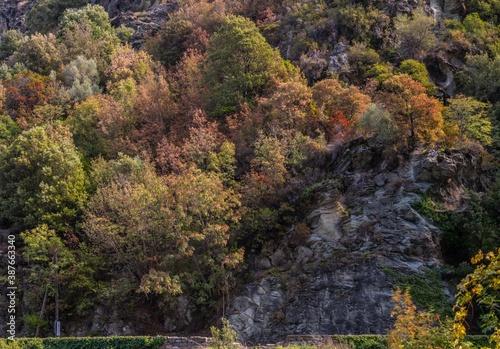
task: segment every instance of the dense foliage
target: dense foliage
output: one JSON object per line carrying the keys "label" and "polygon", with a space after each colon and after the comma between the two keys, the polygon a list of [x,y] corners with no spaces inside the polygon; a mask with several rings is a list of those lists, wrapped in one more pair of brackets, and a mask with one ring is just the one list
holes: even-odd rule
{"label": "dense foliage", "polygon": [[[362,137],[404,158],[414,149],[424,152],[434,149],[479,154],[488,170],[483,191],[460,202],[460,212],[439,205],[439,195],[424,197],[418,208],[444,230],[443,251],[448,262],[457,266],[483,249],[487,253],[499,247],[500,181],[493,181],[500,151],[500,6],[498,1],[472,1],[452,19],[434,18],[428,6],[398,7],[392,1],[302,0],[183,0],[158,31],[149,33],[142,48],[131,47],[121,29],[113,27],[104,8],[84,1],[38,0],[27,14],[28,33],[10,30],[3,32],[0,48],[0,227],[20,236],[27,285],[24,289],[23,329],[28,335],[50,333],[48,319],[53,318],[53,279],[57,270],[64,291],[60,307],[73,317],[89,315],[96,307],[147,309],[152,317],[175,313],[181,324],[194,308],[210,320],[225,307],[238,278],[242,277],[245,253],[283,236],[303,216],[298,203],[310,187],[329,177],[328,164],[338,146]],[[431,315],[416,312],[406,293],[398,292],[394,301],[401,304],[398,314],[415,322],[414,332],[429,330],[434,335]],[[497,279],[491,279],[483,268],[480,282],[498,297]],[[418,343],[404,337],[390,340],[390,347],[415,347]],[[442,303],[443,294],[423,295],[416,302]],[[403,287],[427,282],[400,278]],[[463,298],[471,280],[467,278],[458,295]],[[485,319],[498,332],[497,317]],[[482,305],[499,306],[487,298]],[[60,258],[57,266],[53,260],[57,249]],[[396,330],[402,332],[404,326],[398,322]]]}

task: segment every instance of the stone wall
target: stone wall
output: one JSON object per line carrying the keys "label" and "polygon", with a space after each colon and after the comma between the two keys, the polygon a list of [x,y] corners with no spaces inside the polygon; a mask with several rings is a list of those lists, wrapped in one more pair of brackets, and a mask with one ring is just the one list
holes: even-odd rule
{"label": "stone wall", "polygon": [[210,346],[211,342],[211,338],[209,337],[191,336],[193,337],[165,337],[165,341],[159,349],[167,349],[200,348],[205,348]]}
{"label": "stone wall", "polygon": [[[262,346],[251,347],[255,349],[274,348],[281,346],[302,345],[310,345],[318,347],[325,346],[329,346],[339,343],[330,336],[318,335],[288,335],[284,342]],[[192,337],[165,337],[165,341],[159,349],[185,349],[206,348],[211,345],[212,338],[210,337],[190,336]],[[244,346],[237,343],[234,343],[242,348],[246,348]]]}

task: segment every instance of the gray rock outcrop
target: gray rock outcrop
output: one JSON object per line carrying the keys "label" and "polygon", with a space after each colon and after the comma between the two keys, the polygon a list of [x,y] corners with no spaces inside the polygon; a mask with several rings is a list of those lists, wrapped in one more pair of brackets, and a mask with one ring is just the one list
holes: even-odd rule
{"label": "gray rock outcrop", "polygon": [[25,30],[25,20],[26,14],[29,10],[33,6],[34,2],[33,0],[27,1],[2,0],[0,3],[0,34],[7,30],[12,29]]}
{"label": "gray rock outcrop", "polygon": [[[396,153],[388,152],[362,141],[354,141],[351,145],[342,149],[333,161],[332,172],[334,178],[322,184],[315,199],[316,204],[302,224],[301,231],[309,229],[309,235],[299,245],[291,243],[298,228],[291,229],[289,236],[276,245],[264,246],[260,255],[256,257],[259,270],[254,273],[256,282],[247,285],[242,295],[233,300],[229,318],[245,344],[252,344],[282,341],[290,334],[309,334],[386,333],[393,323],[390,314],[392,308],[391,293],[395,286],[392,274],[417,275],[425,279],[426,271],[439,269],[442,264],[440,245],[441,231],[413,207],[423,194],[432,192],[450,206],[458,206],[466,188],[481,188],[479,172],[481,157],[470,154],[414,151],[406,160]],[[449,286],[442,282],[443,296],[451,298]]]}
{"label": "gray rock outcrop", "polygon": [[[169,14],[177,7],[177,3],[173,1],[151,0],[142,0],[138,1],[126,0],[89,0],[88,3],[102,5],[108,13],[112,24],[117,27],[122,25],[134,29],[134,33],[131,39],[131,43],[136,46],[140,45],[144,40],[145,36],[158,30],[162,25],[169,18]],[[26,29],[26,15],[36,1],[32,0],[22,1],[4,0],[0,2],[0,34],[9,29],[16,29],[24,32]]]}

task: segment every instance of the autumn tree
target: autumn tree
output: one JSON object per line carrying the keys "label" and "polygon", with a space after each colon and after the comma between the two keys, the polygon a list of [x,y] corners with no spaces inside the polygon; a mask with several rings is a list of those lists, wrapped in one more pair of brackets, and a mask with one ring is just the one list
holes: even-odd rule
{"label": "autumn tree", "polygon": [[[233,226],[239,219],[240,196],[231,189],[224,186],[224,177],[215,171],[205,173],[191,167],[179,175],[169,176],[166,181],[175,198],[174,204],[178,215],[176,222],[177,229],[193,236],[191,242],[193,254],[191,258],[187,259],[189,272],[185,274],[185,281],[186,289],[194,296],[196,304],[209,308],[216,307],[216,299],[228,292],[234,278],[233,273],[243,260],[243,249],[235,247],[232,232]],[[220,154],[224,151],[222,147]]]}
{"label": "autumn tree", "polygon": [[456,340],[456,344],[465,337],[466,333],[465,323],[470,310],[474,308],[474,304],[483,310],[485,314],[480,317],[481,327],[485,333],[488,333],[490,342],[496,349],[500,348],[500,322],[499,301],[498,297],[500,286],[500,249],[496,252],[489,252],[485,254],[481,251],[474,256],[471,261],[476,266],[475,270],[464,278],[457,287],[456,302],[456,307],[454,331]]}
{"label": "autumn tree", "polygon": [[143,77],[141,77],[136,89],[133,102],[134,126],[132,133],[131,138],[138,148],[153,155],[159,142],[171,126],[178,110],[178,105],[174,101],[170,86],[165,77],[162,73],[156,73],[150,72]]}
{"label": "autumn tree", "polygon": [[110,65],[107,71],[109,78],[107,86],[110,94],[121,106],[123,110],[122,114],[124,121],[127,120],[127,124],[123,124],[123,137],[128,138],[133,146],[135,153],[144,151],[154,156],[156,146],[168,130],[177,113],[177,105],[170,90],[170,86],[166,79],[166,75],[162,67],[152,61],[151,57],[144,51],[134,51],[130,46],[124,46],[117,49],[113,54]]}
{"label": "autumn tree", "polygon": [[235,172],[236,168],[235,149],[235,145],[226,139],[223,134],[219,131],[217,122],[209,122],[205,113],[200,110],[195,110],[193,117],[192,124],[189,128],[189,136],[185,138],[178,147],[165,137],[160,143],[157,150],[156,162],[160,169],[165,173],[173,173],[180,174],[188,168],[194,166],[203,172],[215,174],[223,181],[224,185],[231,187],[235,185]]}
{"label": "autumn tree", "polygon": [[392,115],[397,125],[399,136],[403,139],[407,139],[410,146],[416,141],[426,144],[433,144],[443,136],[443,118],[441,112],[441,106],[437,100],[427,95],[426,90],[420,83],[415,81],[409,75],[403,74],[399,74],[387,79],[383,84],[383,91],[379,94],[378,99],[387,109]]}
{"label": "autumn tree", "polygon": [[116,278],[128,278],[131,288],[122,292],[134,291],[163,297],[166,301],[183,292],[194,298],[197,305],[211,306],[224,285],[225,272],[236,266],[241,259],[241,250],[231,251],[229,245],[229,224],[237,219],[235,212],[239,204],[238,197],[230,190],[225,189],[217,176],[201,172],[192,167],[177,175],[171,175],[165,179],[158,177],[151,165],[136,158],[123,156],[117,160],[106,163],[101,160],[94,164],[94,178],[96,191],[88,206],[84,229],[93,243],[94,251],[108,255],[107,263],[110,267],[121,266],[115,273]]}
{"label": "autumn tree", "polygon": [[362,93],[357,87],[353,86],[344,87],[340,81],[336,79],[325,79],[315,84],[312,89],[313,94],[313,98],[321,112],[325,117],[329,117],[333,111],[338,111],[344,114],[349,121],[355,121],[361,115],[364,113],[370,101],[370,97]]}
{"label": "autumn tree", "polygon": [[452,348],[452,338],[450,326],[441,322],[438,315],[423,311],[417,309],[412,300],[408,289],[403,291],[398,288],[393,292],[392,299],[394,305],[391,316],[396,318],[394,328],[389,332],[388,339],[388,345],[390,349],[417,349]]}
{"label": "autumn tree", "polygon": [[150,56],[146,52],[141,50],[137,51],[127,45],[124,46],[117,46],[110,57],[110,63],[106,71],[106,75],[108,83],[108,88],[109,90],[113,89],[113,84],[123,80],[132,79],[137,83],[147,75],[153,71],[153,62]]}
{"label": "autumn tree", "polygon": [[0,175],[1,219],[16,230],[31,229],[43,223],[54,229],[64,231],[76,223],[86,200],[84,174],[82,164],[73,144],[70,133],[64,127],[36,127],[24,132],[2,153],[0,161]]}
{"label": "autumn tree", "polygon": [[54,99],[57,90],[54,81],[50,77],[46,77],[29,71],[23,71],[4,82],[5,92],[5,107],[11,117],[24,128],[29,128],[32,123],[39,123],[35,114],[35,108],[48,104]]}
{"label": "autumn tree", "polygon": [[312,88],[313,98],[318,108],[319,116],[319,120],[325,132],[327,141],[331,142],[335,137],[342,138],[346,136],[347,138],[351,137],[352,126],[357,120],[366,110],[370,102],[370,97],[360,92],[358,88],[354,86],[345,87],[336,79],[325,79],[315,84]]}
{"label": "autumn tree", "polygon": [[204,76],[205,82],[209,90],[208,100],[209,110],[215,115],[226,115],[235,111],[240,103],[251,100],[256,96],[264,94],[274,85],[273,76],[285,76],[286,72],[284,64],[277,50],[272,49],[253,22],[243,17],[228,16],[219,31],[210,38]]}
{"label": "autumn tree", "polygon": [[175,116],[170,123],[171,137],[180,140],[188,136],[190,123],[193,119],[192,115],[197,110],[203,109],[208,89],[200,78],[202,74],[202,66],[207,56],[192,50],[187,50],[177,65],[175,70],[171,71],[169,78],[170,86],[178,108]]}
{"label": "autumn tree", "polygon": [[265,115],[264,120],[264,128],[268,134],[272,134],[276,135],[282,133],[283,130],[305,130],[308,125],[314,123],[314,116],[315,110],[313,104],[312,94],[311,90],[303,79],[295,78],[295,79],[284,82],[278,84],[275,91],[267,98],[260,98],[259,105]]}
{"label": "autumn tree", "polygon": [[286,160],[285,154],[283,154],[283,147],[279,139],[275,137],[269,137],[261,134],[255,143],[255,155],[252,161],[252,169],[254,174],[259,174],[264,181],[268,181],[269,187],[274,189],[269,192],[269,196],[277,189],[285,183],[288,174],[285,166]]}
{"label": "autumn tree", "polygon": [[[110,158],[116,157],[117,153],[136,154],[138,149],[134,144],[131,138],[131,134],[133,130],[135,122],[135,117],[133,113],[117,99],[107,95],[97,95],[90,109],[86,110],[82,115],[88,120],[81,120],[88,125],[95,124],[97,127],[97,133],[98,137],[95,141],[102,143],[103,156]],[[132,100],[127,93],[124,97],[132,108],[133,103]]]}
{"label": "autumn tree", "polygon": [[232,11],[231,5],[239,6],[237,2],[229,2],[222,0],[217,0],[213,1],[207,0],[186,0],[175,14],[175,20],[185,20],[192,23],[195,28],[200,28],[211,35],[219,30],[227,18],[227,16],[233,13],[237,13],[237,11]]}
{"label": "autumn tree", "polygon": [[[186,241],[179,236],[180,232],[172,231],[169,214],[165,209],[167,197],[167,189],[161,179],[156,176],[152,168],[138,159],[122,156],[117,160],[107,163],[101,159],[94,163],[92,177],[96,192],[91,198],[87,209],[83,228],[89,238],[96,253],[103,253],[108,257],[106,261],[109,267],[120,266],[122,270],[117,270],[115,277],[125,278],[133,283],[134,291],[140,287],[142,277],[160,262],[159,256],[176,253],[183,255],[186,251]],[[180,292],[178,280],[169,278],[163,282],[163,292],[176,293]],[[121,292],[127,292],[132,290],[121,290]]]}

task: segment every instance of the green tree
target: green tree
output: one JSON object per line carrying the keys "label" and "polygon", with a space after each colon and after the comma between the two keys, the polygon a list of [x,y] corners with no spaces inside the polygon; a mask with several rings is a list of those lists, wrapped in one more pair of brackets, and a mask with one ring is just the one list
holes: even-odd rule
{"label": "green tree", "polygon": [[487,54],[481,55],[466,55],[466,69],[463,70],[459,76],[459,81],[463,88],[464,93],[474,97],[478,100],[484,102],[489,101],[494,103],[499,100],[498,93],[500,90],[500,56],[495,56],[494,58],[490,58]]}
{"label": "green tree", "polygon": [[374,66],[380,63],[380,57],[376,51],[371,48],[367,48],[365,44],[360,43],[356,43],[350,47],[348,51],[348,59],[349,65],[352,71],[360,78],[365,77],[368,71]]}
{"label": "green tree", "polygon": [[92,59],[87,59],[83,56],[78,56],[76,60],[70,62],[63,70],[62,74],[67,91],[71,99],[75,101],[82,101],[93,95],[94,95],[100,92],[99,84],[99,75],[95,61]]}
{"label": "green tree", "polygon": [[0,65],[0,81],[4,81],[10,79],[14,76],[22,72],[27,70],[27,69],[24,64],[17,62],[13,64],[15,65],[9,66],[4,63]]}
{"label": "green tree", "polygon": [[401,15],[395,19],[394,23],[395,29],[395,33],[397,38],[396,43],[396,47],[399,52],[404,58],[409,59],[421,60],[428,55],[430,51],[436,44],[436,38],[433,32],[434,25],[435,25],[433,17],[429,16],[421,9],[416,9],[411,15]]}
{"label": "green tree", "polygon": [[68,117],[64,122],[69,128],[73,135],[74,142],[77,149],[87,160],[98,156],[104,154],[104,142],[102,138],[102,134],[99,130],[98,125],[99,120],[97,116],[99,108],[99,100],[92,97],[80,103],[76,103],[74,108]]}
{"label": "green tree", "polygon": [[500,14],[500,0],[468,0],[466,8],[468,14],[478,13],[480,17],[485,20],[489,21],[498,25],[498,22]]}
{"label": "green tree", "polygon": [[236,16],[229,16],[224,22],[219,31],[212,36],[209,42],[204,77],[205,82],[209,90],[208,100],[209,108],[213,115],[225,115],[235,111],[240,103],[252,100],[255,96],[265,94],[275,85],[273,80],[273,76],[282,76],[286,74],[285,66],[278,52],[269,45],[251,20]]}
{"label": "green tree", "polygon": [[479,142],[484,145],[491,145],[492,141],[491,135],[492,127],[488,113],[491,107],[489,103],[480,102],[471,97],[467,97],[460,95],[455,98],[450,100],[449,107],[445,109],[444,116],[445,122],[449,123],[451,127],[456,127],[459,140],[465,140],[467,139]]}
{"label": "green tree", "polygon": [[38,0],[27,14],[26,23],[28,30],[32,33],[38,32],[42,33],[46,33],[55,28],[57,25],[60,18],[66,9],[73,8],[78,8],[87,4],[87,0]]}
{"label": "green tree", "polygon": [[78,56],[83,56],[89,59],[94,59],[97,65],[99,73],[103,74],[109,63],[110,58],[113,51],[120,41],[109,21],[109,16],[103,7],[98,5],[88,5],[79,9],[67,9],[64,13],[59,23],[57,35],[59,39],[67,48],[66,59],[67,62],[77,59]]}
{"label": "green tree", "polygon": [[412,77],[416,81],[420,82],[427,90],[428,95],[431,96],[437,93],[437,89],[435,85],[429,78],[429,74],[425,65],[419,61],[413,60],[406,60],[401,63],[400,67],[396,71],[397,73],[406,74]]}
{"label": "green tree", "polygon": [[11,56],[21,45],[21,41],[24,35],[20,31],[16,30],[8,30],[3,33],[2,39],[0,43],[0,61],[1,61]]}
{"label": "green tree", "polygon": [[356,3],[354,4],[346,4],[338,7],[337,17],[340,34],[350,40],[367,44],[371,41],[376,42],[376,40],[384,39],[383,34],[384,29],[380,24],[385,24],[384,22],[389,19],[383,12],[371,6],[362,6],[364,4]]}
{"label": "green tree", "polygon": [[499,297],[500,289],[500,248],[496,253],[492,252],[485,254],[480,251],[471,261],[476,267],[473,273],[466,276],[457,287],[455,320],[454,331],[457,343],[465,337],[466,333],[466,329],[464,324],[471,309],[474,303],[484,311],[479,320],[483,331],[489,335],[491,344],[495,345],[494,348],[500,349],[500,301]]}
{"label": "green tree", "polygon": [[462,23],[464,35],[475,47],[475,51],[479,51],[483,53],[488,53],[494,55],[500,53],[499,36],[499,31],[497,27],[491,23],[482,20],[477,13],[473,13],[466,16]]}
{"label": "green tree", "polygon": [[57,72],[60,68],[62,64],[62,60],[61,55],[64,51],[62,46],[58,44],[55,36],[51,34],[46,35],[37,33],[32,35],[23,37],[17,50],[14,55],[14,60],[25,65],[26,67],[34,72],[44,75],[49,75],[51,71]]}
{"label": "green tree", "polygon": [[22,133],[15,140],[0,156],[0,197],[1,219],[15,230],[19,231],[33,228],[40,224],[45,223],[51,228],[60,231],[70,230],[79,217],[86,199],[83,167],[72,141],[70,133],[63,127],[36,127]]}
{"label": "green tree", "polygon": [[9,144],[14,141],[15,137],[21,133],[21,131],[15,122],[8,116],[4,115],[0,115],[0,154],[6,149]]}
{"label": "green tree", "polygon": [[211,344],[210,349],[236,349],[240,347],[239,343],[237,343],[238,339],[237,333],[233,328],[228,319],[222,317],[222,328],[219,329],[213,325],[210,329],[212,336],[212,340]]}
{"label": "green tree", "polygon": [[385,144],[390,144],[396,141],[397,137],[397,126],[394,119],[386,109],[376,104],[370,104],[364,114],[359,119],[357,124],[361,129],[364,135],[368,137],[373,137],[378,142]]}
{"label": "green tree", "polygon": [[188,39],[192,34],[194,29],[193,25],[190,21],[174,18],[174,19],[167,21],[163,27],[158,32],[155,36],[151,36],[146,40],[145,47],[146,51],[155,59],[161,62],[165,67],[174,66],[182,57],[188,46]]}
{"label": "green tree", "polygon": [[[30,267],[30,271],[28,279],[28,284],[25,290],[25,295],[28,302],[28,308],[32,318],[36,319],[35,324],[39,326],[46,323],[48,309],[53,307],[52,300],[56,291],[56,274],[59,274],[57,282],[62,283],[68,273],[68,267],[74,265],[74,256],[57,235],[55,231],[50,229],[44,224],[20,234],[24,244],[23,249],[23,256],[28,262]],[[38,335],[38,327],[33,334]],[[56,253],[57,255],[57,265],[56,262]]]}

